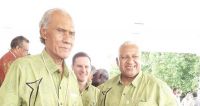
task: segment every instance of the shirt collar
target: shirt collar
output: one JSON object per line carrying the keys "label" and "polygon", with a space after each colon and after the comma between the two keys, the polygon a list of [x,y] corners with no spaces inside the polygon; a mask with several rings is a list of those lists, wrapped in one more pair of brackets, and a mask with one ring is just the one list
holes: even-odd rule
{"label": "shirt collar", "polygon": [[91,83],[93,82],[89,81],[86,83],[86,85],[85,89],[81,92],[80,90],[81,95],[82,94],[87,91],[89,90],[89,88],[93,85]]}
{"label": "shirt collar", "polygon": [[15,53],[10,50],[9,52],[13,55],[14,58],[17,58],[15,54]]}
{"label": "shirt collar", "polygon": [[86,86],[84,90],[82,91],[88,90],[92,83],[92,81],[88,81],[86,84]]}
{"label": "shirt collar", "polygon": [[142,78],[142,71],[140,71],[138,75],[136,77],[132,82],[131,84],[136,87],[138,86]]}
{"label": "shirt collar", "polygon": [[[140,82],[140,81],[142,78],[142,71],[140,71],[138,75],[136,77],[131,83],[131,85],[134,85],[132,86],[137,87]],[[120,76],[119,74],[118,79],[119,84],[122,84],[121,78],[121,74]]]}
{"label": "shirt collar", "polygon": [[[55,72],[59,72],[59,69],[57,64],[53,61],[52,57],[50,57],[50,55],[44,50],[43,50],[41,55],[43,60],[46,64],[46,65],[49,70],[51,74]],[[68,76],[69,72],[68,74],[69,71],[67,70],[69,70],[65,63],[64,64],[64,75]]]}

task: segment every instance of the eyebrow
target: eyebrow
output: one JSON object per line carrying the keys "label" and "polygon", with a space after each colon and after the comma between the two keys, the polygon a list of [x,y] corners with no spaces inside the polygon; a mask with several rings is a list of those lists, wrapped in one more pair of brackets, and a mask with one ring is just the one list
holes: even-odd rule
{"label": "eyebrow", "polygon": [[68,30],[60,27],[57,27],[56,30],[64,32],[64,33],[67,32],[72,33],[70,34],[75,35],[75,31]]}

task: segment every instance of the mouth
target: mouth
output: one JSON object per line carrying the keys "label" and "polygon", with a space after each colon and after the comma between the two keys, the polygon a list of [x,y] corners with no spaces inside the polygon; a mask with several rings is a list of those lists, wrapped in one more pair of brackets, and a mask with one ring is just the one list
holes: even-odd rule
{"label": "mouth", "polygon": [[129,65],[125,67],[128,69],[136,69],[136,65]]}
{"label": "mouth", "polygon": [[59,47],[63,50],[66,51],[70,51],[70,47]]}
{"label": "mouth", "polygon": [[79,76],[84,79],[85,79],[86,75],[84,74],[80,74]]}

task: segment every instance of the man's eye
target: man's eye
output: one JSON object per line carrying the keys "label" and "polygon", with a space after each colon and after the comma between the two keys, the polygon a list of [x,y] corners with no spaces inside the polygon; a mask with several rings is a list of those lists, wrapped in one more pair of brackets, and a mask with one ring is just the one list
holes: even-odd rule
{"label": "man's eye", "polygon": [[128,57],[122,56],[121,55],[121,59],[126,59]]}
{"label": "man's eye", "polygon": [[140,56],[131,56],[134,58],[138,58]]}
{"label": "man's eye", "polygon": [[69,31],[69,34],[73,36],[75,36],[75,32]]}
{"label": "man's eye", "polygon": [[130,56],[121,56],[121,59],[127,60],[130,59],[135,59],[139,57],[140,56],[134,56],[128,57]]}
{"label": "man's eye", "polygon": [[60,33],[67,34],[72,35],[70,36],[75,36],[75,32],[66,30],[61,28],[57,28],[56,30]]}
{"label": "man's eye", "polygon": [[65,32],[65,30],[63,29],[57,28],[59,29],[55,29],[59,32]]}

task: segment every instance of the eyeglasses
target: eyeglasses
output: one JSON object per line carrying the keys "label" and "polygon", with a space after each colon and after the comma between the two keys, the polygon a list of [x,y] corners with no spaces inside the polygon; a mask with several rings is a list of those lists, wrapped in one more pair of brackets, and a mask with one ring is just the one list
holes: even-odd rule
{"label": "eyeglasses", "polygon": [[19,48],[22,50],[23,54],[27,54],[25,55],[31,54],[27,51],[30,51],[26,48],[22,47]]}

